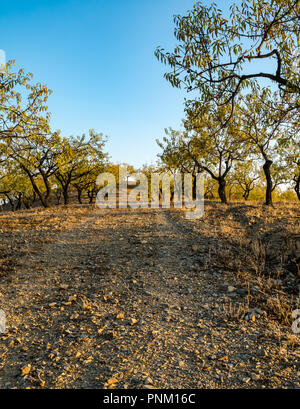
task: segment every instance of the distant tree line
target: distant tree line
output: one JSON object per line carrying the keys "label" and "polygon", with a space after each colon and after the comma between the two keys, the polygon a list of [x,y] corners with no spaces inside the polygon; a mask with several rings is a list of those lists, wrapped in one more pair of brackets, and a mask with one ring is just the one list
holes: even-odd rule
{"label": "distant tree line", "polygon": [[0,198],[11,205],[12,211],[22,207],[29,208],[37,201],[44,207],[48,207],[54,202],[50,200],[54,192],[58,203],[61,196],[65,205],[69,204],[70,200],[69,194],[71,186],[76,189],[78,200],[81,204],[82,193],[84,192],[88,195],[90,204],[94,201],[97,192],[96,179],[98,175],[108,164],[108,155],[104,152],[105,140],[102,134],[90,130],[88,136],[84,135],[77,137],[62,137],[59,131],[51,132],[50,123],[50,116],[47,105],[48,96],[52,93],[42,84],[32,84],[32,74],[25,74],[23,70],[13,71],[13,62],[8,62],[6,71],[0,73],[0,159],[1,163],[0,174]]}
{"label": "distant tree line", "polygon": [[[295,0],[246,0],[239,3],[232,2],[229,12],[229,19],[214,3],[208,6],[199,1],[185,16],[175,16],[175,37],[178,43],[172,53],[159,47],[156,51],[156,57],[171,68],[164,76],[174,87],[183,88],[195,97],[185,101],[185,111],[186,115],[181,131],[168,129],[163,140],[157,142],[161,148],[160,159],[165,168],[175,171],[204,172],[217,185],[218,195],[223,204],[227,202],[228,185],[241,190],[243,198],[247,200],[263,174],[265,190],[265,204],[271,205],[274,191],[279,186],[291,187],[300,201],[300,149],[299,130],[300,88],[300,50],[299,46],[300,30],[300,0]],[[256,62],[269,62],[258,70]]]}

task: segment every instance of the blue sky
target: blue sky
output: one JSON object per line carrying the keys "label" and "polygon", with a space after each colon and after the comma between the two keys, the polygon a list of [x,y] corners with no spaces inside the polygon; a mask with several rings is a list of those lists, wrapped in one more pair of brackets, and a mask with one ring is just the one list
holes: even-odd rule
{"label": "blue sky", "polygon": [[[113,162],[127,162],[136,166],[156,161],[159,150],[155,140],[164,136],[164,129],[170,126],[176,129],[180,127],[184,112],[184,102],[185,92],[172,87],[163,77],[167,68],[155,59],[154,52],[158,45],[172,52],[175,45],[173,15],[184,14],[193,7],[194,0],[21,0],[2,0],[0,19],[1,32],[0,49],[5,50],[7,60],[15,58],[17,67],[34,74],[34,80],[47,85],[53,92],[49,100],[49,109],[52,114],[52,130],[60,129],[63,136],[80,135],[92,128],[108,136],[107,149]],[[233,1],[226,3],[222,0],[216,0],[219,7],[229,6]],[[252,69],[264,66],[260,63],[252,63]],[[264,65],[269,66],[271,61],[266,61]]]}
{"label": "blue sky", "polygon": [[173,34],[173,14],[184,13],[193,6],[193,0],[37,0],[20,1],[2,0],[0,20],[1,32],[0,49],[5,50],[7,59],[15,59],[17,67],[21,67],[34,74],[34,80],[45,84],[54,91],[49,100],[49,109],[52,114],[52,129],[61,129],[63,136],[86,134],[91,127],[109,137],[107,148],[114,162],[126,162],[139,166],[146,162],[155,162],[158,148],[154,139],[163,137],[165,127],[179,128],[183,114],[184,91],[173,89],[162,76],[166,68],[157,61],[153,54],[158,44],[170,50],[175,45]]}

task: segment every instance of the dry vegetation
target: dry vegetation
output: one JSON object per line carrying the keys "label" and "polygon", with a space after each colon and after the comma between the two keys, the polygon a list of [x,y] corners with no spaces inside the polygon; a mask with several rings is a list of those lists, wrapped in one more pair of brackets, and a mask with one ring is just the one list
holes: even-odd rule
{"label": "dry vegetation", "polygon": [[300,259],[300,216],[298,204],[278,203],[272,208],[258,205],[254,202],[246,204],[233,204],[229,206],[215,205],[206,205],[206,216],[200,221],[199,231],[211,239],[210,255],[208,264],[230,275],[239,283],[243,283],[246,288],[254,288],[250,298],[255,302],[264,304],[266,309],[273,312],[277,318],[281,319],[286,323],[290,322],[291,310],[299,308]]}
{"label": "dry vegetation", "polygon": [[299,387],[300,338],[291,331],[291,313],[299,304],[299,273],[300,213],[298,204],[275,204],[274,208],[253,204],[236,203],[229,206],[208,202],[203,220],[187,221],[180,210],[102,210],[86,205],[1,213],[1,244],[0,307],[7,313],[7,331],[0,336],[0,388],[155,388],[250,388]]}

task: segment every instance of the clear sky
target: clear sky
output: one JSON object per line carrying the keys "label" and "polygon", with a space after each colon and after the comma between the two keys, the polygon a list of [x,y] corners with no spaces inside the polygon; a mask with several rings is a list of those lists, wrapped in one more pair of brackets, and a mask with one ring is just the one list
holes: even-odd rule
{"label": "clear sky", "polygon": [[2,0],[0,20],[1,33],[0,48],[5,50],[7,59],[15,59],[17,67],[21,67],[34,74],[34,80],[45,84],[54,91],[49,100],[49,109],[52,114],[52,130],[60,129],[63,136],[86,134],[91,127],[109,137],[107,148],[114,162],[126,162],[139,166],[146,162],[155,162],[158,149],[155,139],[164,136],[164,128],[171,126],[175,128],[179,128],[183,114],[184,91],[174,89],[163,77],[166,68],[154,58],[154,50],[158,45],[171,50],[175,42],[173,34],[173,15],[184,13],[193,6],[194,0],[26,0]]}

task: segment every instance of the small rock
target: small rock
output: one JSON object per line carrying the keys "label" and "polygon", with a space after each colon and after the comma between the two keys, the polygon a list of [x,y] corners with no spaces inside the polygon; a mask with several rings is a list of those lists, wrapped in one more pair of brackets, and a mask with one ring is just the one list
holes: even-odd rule
{"label": "small rock", "polygon": [[145,380],[145,384],[148,385],[153,385],[154,382],[153,381],[150,377],[147,377]]}
{"label": "small rock", "polygon": [[195,245],[192,246],[193,253],[194,252],[198,252],[199,250],[199,246],[195,244]]}
{"label": "small rock", "polygon": [[237,293],[240,295],[244,295],[248,294],[248,290],[247,290],[243,288],[239,289],[237,289]]}

